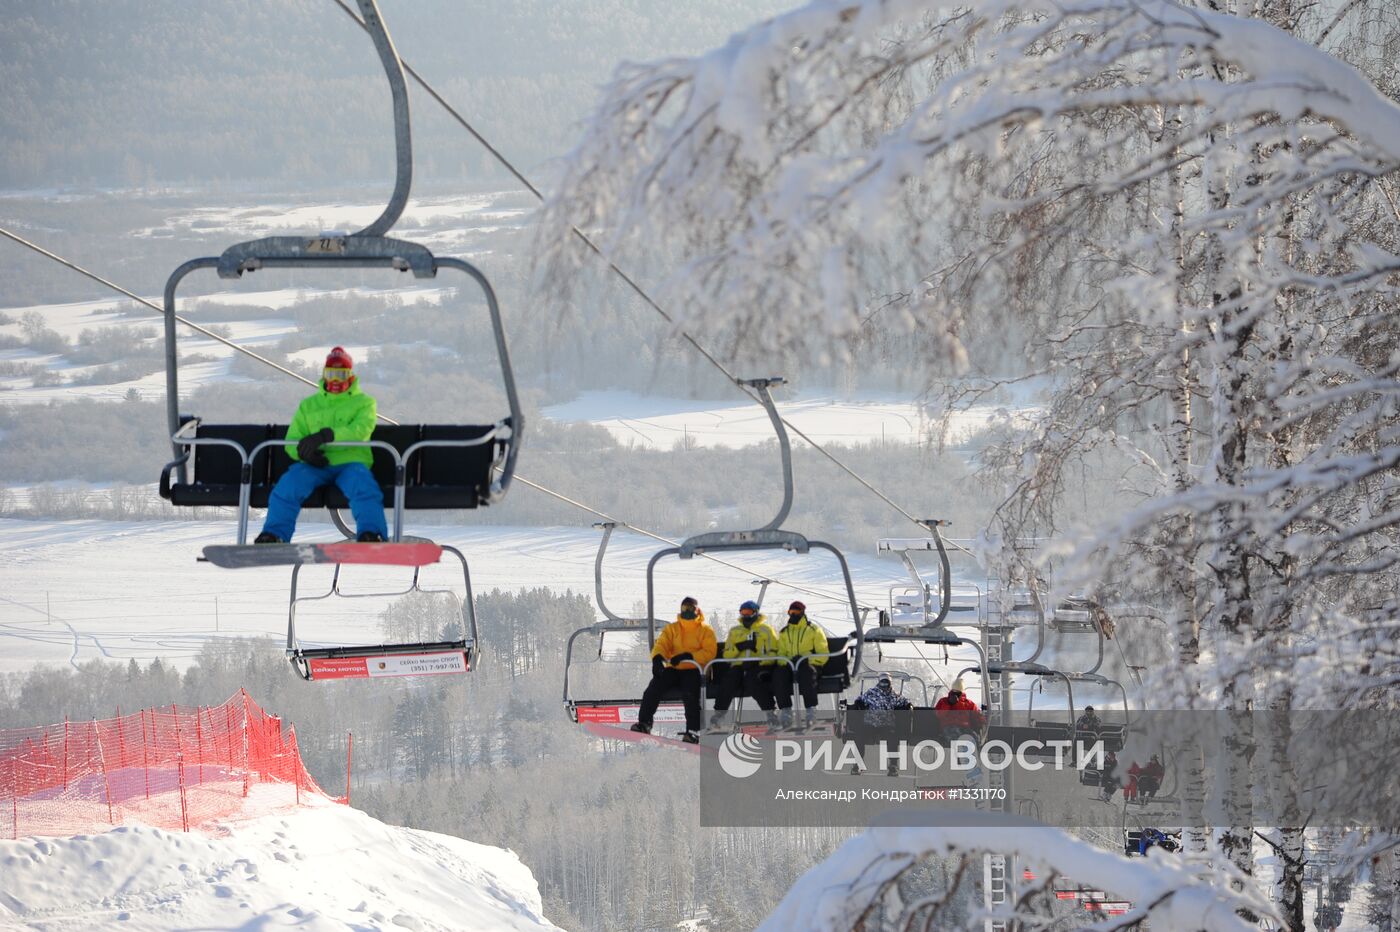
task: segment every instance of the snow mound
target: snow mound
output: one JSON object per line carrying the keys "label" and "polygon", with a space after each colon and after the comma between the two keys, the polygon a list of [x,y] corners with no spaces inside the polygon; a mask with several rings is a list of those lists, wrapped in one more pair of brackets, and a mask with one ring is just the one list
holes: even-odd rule
{"label": "snow mound", "polygon": [[214,930],[295,928],[307,930],[403,928],[413,930],[556,928],[543,917],[540,895],[533,875],[514,853],[440,834],[388,826],[356,810],[327,802],[287,814],[213,825],[210,834],[180,834],[143,826],[121,826],[103,834],[0,841],[0,927],[44,929]]}

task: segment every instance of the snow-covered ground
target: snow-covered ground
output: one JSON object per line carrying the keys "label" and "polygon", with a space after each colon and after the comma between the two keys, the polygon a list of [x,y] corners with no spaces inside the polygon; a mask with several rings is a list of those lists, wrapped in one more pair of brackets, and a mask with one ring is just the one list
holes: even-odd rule
{"label": "snow-covered ground", "polygon": [[[289,572],[285,567],[228,571],[195,561],[203,545],[232,542],[233,525],[210,522],[0,521],[0,670],[21,670],[33,664],[80,662],[94,658],[189,661],[208,640],[233,637],[285,637]],[[585,528],[431,528],[433,539],[459,547],[469,560],[475,593],[543,586],[591,594],[598,533]],[[672,607],[686,594],[695,593],[712,612],[733,614],[739,602],[756,594],[755,574],[775,576],[826,593],[825,597],[773,586],[769,600],[803,598],[814,616],[837,631],[850,615],[838,600],[839,572],[831,556],[739,554],[730,561],[747,569],[732,569],[705,559],[662,562],[657,573],[658,602]],[[645,565],[659,544],[619,531],[610,543],[606,565],[607,602],[614,610],[627,614],[645,595]],[[378,640],[377,617],[385,602],[357,601],[354,613],[345,613],[345,603],[328,600],[308,605],[298,613],[298,632],[310,644],[333,637],[373,642]],[[886,587],[899,579],[899,564],[868,554],[850,554],[860,600],[883,605]],[[407,570],[366,567],[346,569],[341,589],[403,588],[409,580]],[[446,562],[424,570],[424,586],[462,588],[461,575]],[[301,576],[304,595],[326,590],[330,578],[325,567],[306,567]],[[305,538],[327,537],[328,527],[306,527]]]}
{"label": "snow-covered ground", "polygon": [[[136,236],[187,236],[191,234],[227,236],[231,239],[252,239],[264,236],[339,232],[344,233],[365,227],[385,210],[382,203],[267,204],[246,208],[198,208],[170,218],[160,227],[133,231]],[[403,212],[394,235],[427,243],[418,230],[431,227],[439,237],[455,232],[488,232],[502,227],[519,225],[530,212],[528,207],[494,207],[501,192],[413,198]]]}
{"label": "snow-covered ground", "polygon": [[[119,827],[102,834],[0,841],[0,927],[40,930],[112,929],[149,930],[384,929],[431,930],[556,928],[544,918],[538,887],[531,871],[511,852],[440,834],[388,826],[354,809],[312,797],[309,807],[280,814],[216,823],[202,832],[185,834],[136,825]],[[259,812],[255,794],[249,810]]]}
{"label": "snow-covered ground", "polygon": [[[541,409],[544,416],[564,422],[586,422],[606,428],[623,445],[667,449],[678,442],[693,442],[703,446],[748,446],[774,439],[773,427],[761,406],[738,396],[732,402],[700,401],[638,394],[625,391],[589,391],[570,402]],[[778,393],[778,408],[783,417],[822,445],[875,443],[906,444],[928,442],[932,428],[925,408],[905,395],[866,392],[847,398],[819,394],[803,395],[790,400]],[[954,445],[963,444],[1006,408],[984,404],[952,415],[947,442]],[[1034,401],[1022,398],[1013,411],[1024,413],[1034,409]]]}
{"label": "snow-covered ground", "polygon": [[[0,398],[9,403],[27,404],[79,398],[119,400],[133,387],[146,398],[164,395],[164,369],[139,378],[112,383],[88,385],[70,384],[99,366],[74,364],[61,355],[36,353],[28,349],[0,349],[0,363],[34,364],[59,376],[65,384],[35,386],[32,375],[10,375],[0,372]],[[41,314],[45,325],[75,343],[83,331],[113,328],[156,329],[157,335],[150,341],[163,346],[160,317],[151,311],[149,316],[128,316],[123,311],[137,305],[127,299],[115,299],[1,309],[14,323],[0,325],[0,334],[21,335],[20,317],[30,311]],[[234,305],[265,307],[271,315],[312,299],[354,296],[395,300],[405,305],[440,302],[454,290],[446,287],[418,287],[392,290],[361,288],[333,289],[282,289],[238,292],[199,297],[180,304],[180,312]],[[225,383],[241,380],[229,371],[235,350],[222,343],[181,327],[178,344],[181,354],[214,357],[214,361],[181,365],[180,386],[183,393],[214,381]],[[297,330],[293,319],[270,316],[263,318],[224,321],[201,319],[202,325],[216,329],[234,343],[254,351],[271,346]],[[325,347],[291,354],[291,358],[317,365],[324,356]],[[365,347],[351,347],[359,361],[370,357]],[[146,296],[148,300],[160,305],[160,296]]]}
{"label": "snow-covered ground", "polygon": [[[0,521],[0,672],[23,670],[36,663],[65,664],[100,658],[116,661],[161,659],[185,665],[210,641],[238,637],[285,638],[290,571],[284,567],[228,571],[195,561],[203,545],[232,541],[233,525],[206,522]],[[841,600],[839,570],[829,554],[809,555],[742,553],[726,558],[739,569],[705,559],[662,561],[657,570],[658,613],[663,614],[686,594],[695,594],[717,626],[732,624],[737,604],[758,594],[752,580],[765,575],[791,585],[773,585],[765,602],[771,609],[798,597],[809,606],[809,614],[832,633],[851,630],[849,607]],[[431,528],[433,539],[458,547],[468,558],[475,593],[543,586],[593,595],[597,532],[579,528]],[[361,598],[349,603],[331,598],[300,605],[296,630],[304,645],[380,642],[379,616],[390,599]],[[645,565],[660,544],[621,530],[612,537],[605,565],[605,600],[614,611],[628,616],[645,597]],[[866,667],[902,669],[927,679],[934,699],[975,656],[968,648],[953,650],[945,663],[942,649],[915,644],[866,652]],[[902,587],[907,579],[896,560],[867,553],[847,553],[859,602],[884,607],[891,586]],[[1092,636],[1051,634],[1039,660],[1067,670],[1088,670],[1096,657]],[[410,581],[407,569],[351,566],[342,573],[342,592],[399,591]],[[448,561],[423,570],[423,587],[463,592],[460,569]],[[1075,706],[1120,707],[1119,693],[1080,685],[1075,688]],[[310,565],[301,572],[301,595],[318,595],[329,590],[330,568]],[[1052,683],[1034,696],[1035,709],[1066,709],[1066,693]],[[1132,685],[1117,644],[1110,644],[1104,671]],[[1035,633],[1022,631],[1015,655],[1026,658],[1035,649]],[[1012,689],[1016,709],[1031,701],[1025,690],[1042,685],[1033,679]],[[328,537],[329,527],[306,527],[305,538]],[[1124,631],[1120,640],[1132,661],[1134,634]],[[976,699],[980,684],[970,675],[966,685]],[[490,663],[490,643],[486,643],[482,662]]]}

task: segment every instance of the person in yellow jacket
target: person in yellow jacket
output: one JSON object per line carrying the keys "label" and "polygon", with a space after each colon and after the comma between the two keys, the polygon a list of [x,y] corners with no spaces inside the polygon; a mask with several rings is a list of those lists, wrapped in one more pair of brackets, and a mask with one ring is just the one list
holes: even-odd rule
{"label": "person in yellow jacket", "polygon": [[680,689],[685,710],[686,728],[683,738],[686,743],[699,743],[698,732],[702,723],[700,696],[703,667],[717,656],[717,637],[693,597],[685,597],[676,621],[666,625],[652,649],[653,676],[642,697],[637,723],[632,726],[632,731],[650,734],[656,710],[665,694],[673,689]]}
{"label": "person in yellow jacket", "polygon": [[[716,696],[711,724],[713,730],[724,725],[733,698],[742,691],[753,697],[760,708],[768,713],[769,725],[776,725],[775,704],[771,689],[772,671],[776,660],[757,660],[719,665],[719,672],[716,678]],[[757,601],[744,601],[739,610],[740,623],[732,627],[728,633],[722,653],[724,659],[777,657],[777,635],[761,613]]]}
{"label": "person in yellow jacket", "polygon": [[795,681],[806,705],[805,724],[811,726],[818,700],[817,687],[818,669],[827,662],[828,644],[825,632],[807,618],[805,603],[795,600],[788,608],[788,622],[778,635],[777,646],[778,654],[790,662],[776,667],[773,678],[773,689],[777,705],[781,710],[781,727],[789,727],[792,723],[793,690]]}

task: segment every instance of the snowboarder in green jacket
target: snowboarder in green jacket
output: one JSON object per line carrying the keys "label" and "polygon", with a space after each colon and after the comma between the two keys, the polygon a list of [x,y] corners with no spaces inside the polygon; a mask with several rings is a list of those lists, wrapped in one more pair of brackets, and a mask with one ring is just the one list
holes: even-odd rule
{"label": "snowboarder in green jacket", "polygon": [[368,447],[322,447],[330,443],[370,440],[376,424],[377,406],[374,398],[360,390],[350,354],[338,345],[326,357],[319,391],[301,402],[286,434],[287,452],[296,462],[281,476],[271,493],[265,522],[255,544],[290,542],[303,501],[317,489],[333,483],[348,499],[357,528],[359,542],[385,541],[387,530],[382,491],[371,474],[372,450]]}

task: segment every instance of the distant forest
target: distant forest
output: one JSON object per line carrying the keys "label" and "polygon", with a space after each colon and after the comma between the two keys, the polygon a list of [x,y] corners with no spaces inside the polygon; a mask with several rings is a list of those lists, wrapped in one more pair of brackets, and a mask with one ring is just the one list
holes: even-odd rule
{"label": "distant forest", "polygon": [[[287,185],[316,186],[391,177],[394,166],[388,89],[371,42],[331,0],[103,0],[57,0],[40,4],[7,4],[0,28],[0,188],[127,187],[190,183],[208,187],[274,179]],[[500,148],[530,170],[566,149],[575,128],[618,61],[694,52],[720,43],[743,24],[791,5],[780,0],[697,0],[664,4],[643,0],[382,0],[380,5],[401,55],[486,132]],[[480,148],[414,88],[419,179],[426,182],[489,177],[496,171]]]}

